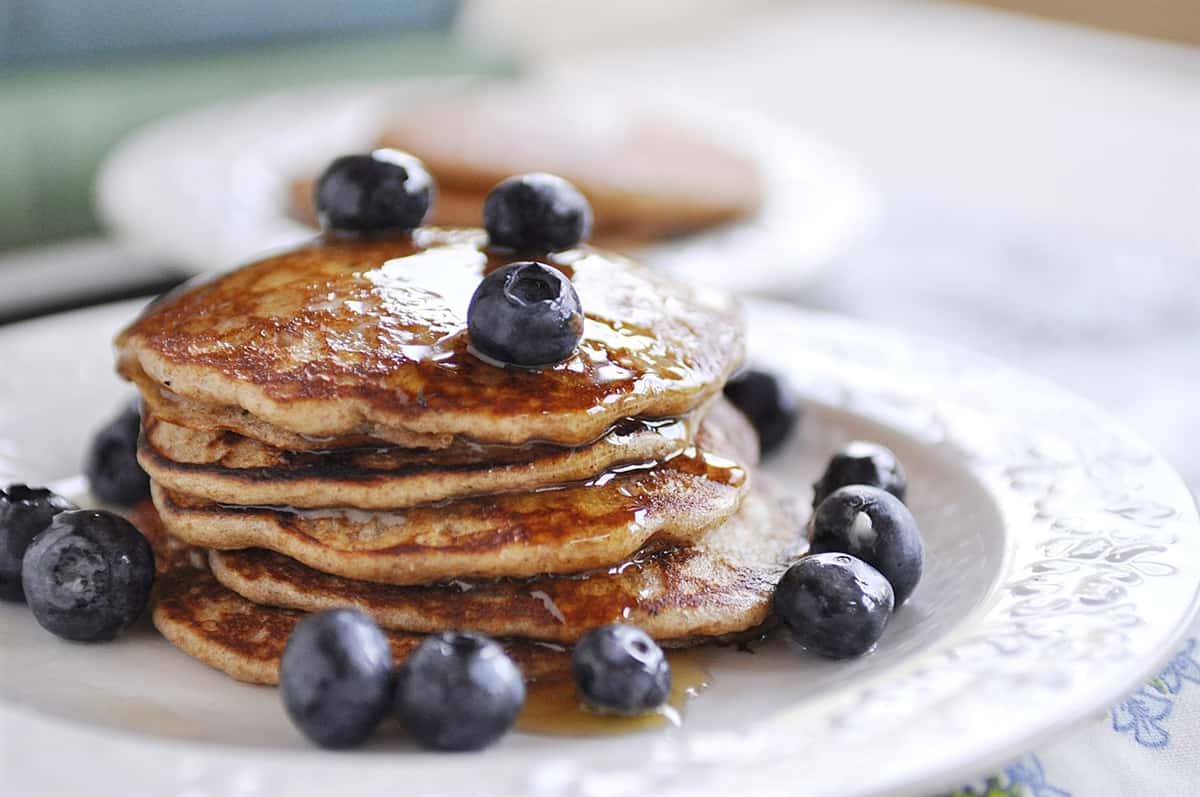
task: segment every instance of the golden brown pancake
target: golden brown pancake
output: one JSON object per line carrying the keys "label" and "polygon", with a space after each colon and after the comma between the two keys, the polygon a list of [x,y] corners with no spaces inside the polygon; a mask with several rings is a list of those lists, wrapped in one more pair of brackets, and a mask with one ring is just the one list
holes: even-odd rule
{"label": "golden brown pancake", "polygon": [[695,447],[657,466],[616,472],[585,484],[531,492],[514,492],[388,512],[341,509],[283,511],[266,507],[248,507],[214,504],[152,484],[154,501],[170,534],[194,545],[217,549],[264,548],[282,553],[320,571],[355,579],[395,584],[419,584],[457,578],[526,577],[544,573],[577,573],[625,560],[650,542],[657,547],[690,543],[709,528],[736,513],[748,484],[746,470],[725,455],[753,464],[753,455],[738,457],[756,442],[746,420],[724,403],[704,422]]}
{"label": "golden brown pancake", "polygon": [[142,373],[181,397],[218,406],[241,408],[254,417],[295,434],[327,438],[388,438],[388,429],[420,435],[451,435],[489,443],[522,444],[533,440],[580,446],[595,440],[624,418],[671,418],[687,414],[711,399],[743,357],[741,324],[734,304],[711,292],[691,289],[621,258],[586,247],[543,257],[571,277],[585,311],[584,335],[575,353],[562,363],[540,369],[502,368],[470,353],[465,316],[470,297],[486,272],[529,256],[482,251],[486,236],[477,231],[443,231],[424,227],[409,239],[318,243],[263,260],[155,304],[117,337],[122,374]]}
{"label": "golden brown pancake", "polygon": [[[344,507],[372,510],[392,510],[475,495],[537,489],[590,479],[609,469],[667,459],[686,448],[692,436],[690,420],[620,426],[595,444],[579,448],[552,446],[506,451],[512,462],[489,462],[476,456],[456,457],[449,451],[341,449],[323,453],[277,451],[280,464],[268,467],[243,467],[237,456],[248,453],[254,458],[265,452],[245,446],[230,454],[233,463],[179,462],[163,454],[155,445],[170,437],[178,445],[186,430],[152,425],[140,439],[138,460],[154,481],[168,489],[217,503],[262,506],[284,506],[304,508]],[[181,459],[206,459],[208,449],[194,448]],[[219,442],[214,448],[218,453],[225,445]]]}
{"label": "golden brown pancake", "polygon": [[[183,464],[203,464],[235,469],[274,469],[297,470],[319,466],[325,461],[338,463],[338,467],[370,471],[421,471],[437,469],[453,470],[483,465],[499,467],[555,459],[590,446],[568,447],[555,444],[533,442],[520,445],[484,444],[453,438],[447,446],[438,448],[406,447],[378,443],[336,448],[309,447],[296,449],[272,446],[234,432],[192,428],[163,420],[150,411],[143,416],[142,433],[153,450],[168,459]],[[620,443],[637,451],[648,458],[661,459],[687,446],[693,438],[700,418],[707,417],[709,404],[683,418],[656,420],[628,419],[617,424],[595,443]],[[629,458],[613,446],[617,462]]]}
{"label": "golden brown pancake", "polygon": [[800,524],[773,499],[752,490],[735,516],[706,533],[692,545],[640,556],[605,570],[574,576],[552,576],[427,586],[391,586],[351,580],[318,572],[280,554],[260,549],[210,552],[209,563],[217,580],[255,603],[314,611],[339,606],[355,607],[372,615],[385,627],[421,633],[466,628],[498,636],[571,643],[591,628],[617,621],[637,625],[659,640],[680,645],[741,632],[760,626],[769,616],[774,588],[785,569],[806,546]]}
{"label": "golden brown pancake", "polygon": [[186,564],[207,569],[207,556],[206,552],[168,534],[151,499],[144,499],[131,508],[128,514],[128,519],[145,537],[153,550],[155,557],[156,573],[161,574],[177,564]]}
{"label": "golden brown pancake", "polygon": [[[153,600],[152,618],[155,626],[166,639],[185,653],[241,681],[275,686],[279,679],[279,663],[291,632],[304,615],[300,612],[254,604],[220,585],[206,569],[181,564],[172,567],[158,577]],[[527,679],[562,675],[569,665],[567,654],[560,648],[517,640],[501,641]],[[403,661],[421,642],[423,635],[388,630],[387,634],[397,663]]]}
{"label": "golden brown pancake", "polygon": [[154,500],[172,534],[194,545],[222,549],[262,547],[288,555],[316,569],[349,578],[396,584],[418,584],[453,578],[525,577],[543,573],[571,573],[592,569],[625,558],[651,541],[658,546],[687,543],[737,510],[745,483],[743,470],[730,464],[704,464],[705,474],[688,467],[700,459],[683,455],[660,467],[620,474],[601,487],[583,486],[529,493],[512,493],[458,501],[444,507],[421,507],[395,512],[367,512],[359,510],[281,511],[200,503],[154,486]]}
{"label": "golden brown pancake", "polygon": [[185,427],[197,432],[208,432],[213,436],[228,432],[275,447],[295,451],[322,450],[368,446],[398,446],[434,450],[469,444],[451,435],[423,435],[399,429],[376,430],[388,437],[372,437],[368,435],[353,435],[334,438],[309,436],[282,429],[256,417],[240,407],[209,404],[182,397],[144,374],[134,362],[126,361],[121,367],[122,374],[138,388],[145,406],[144,414],[159,421]]}

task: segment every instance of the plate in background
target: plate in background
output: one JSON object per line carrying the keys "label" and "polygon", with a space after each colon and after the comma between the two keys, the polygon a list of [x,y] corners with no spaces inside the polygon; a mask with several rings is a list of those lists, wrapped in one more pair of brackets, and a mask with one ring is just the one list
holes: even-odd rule
{"label": "plate in background", "polygon": [[[359,83],[282,92],[193,111],[158,122],[133,135],[110,155],[97,178],[97,212],[111,231],[140,251],[174,261],[198,272],[226,268],[271,250],[293,245],[312,237],[314,230],[288,216],[288,188],[294,178],[318,173],[333,156],[369,149],[403,101],[463,89],[470,85],[462,79],[424,79],[405,82]],[[821,268],[830,264],[870,228],[876,209],[876,196],[853,163],[827,145],[750,112],[628,91],[618,99],[597,92],[597,102],[634,103],[688,124],[756,162],[765,186],[762,210],[746,220],[639,249],[635,254],[652,265],[687,273],[692,278],[746,292],[795,293]],[[586,86],[571,85],[575,97],[588,91]]]}
{"label": "plate in background", "polygon": [[[211,794],[323,797],[338,793],[437,795],[773,795],[931,797],[1048,740],[1092,712],[1104,709],[1159,670],[1194,614],[1200,579],[1200,522],[1190,494],[1173,470],[1143,443],[1084,401],[987,358],[840,318],[755,302],[749,306],[751,356],[794,381],[805,402],[802,430],[768,467],[802,505],[830,450],[851,438],[875,439],[895,449],[911,476],[909,502],[927,540],[927,574],[911,601],[898,612],[874,655],[850,662],[829,662],[791,652],[777,639],[748,654],[730,648],[713,652],[708,661],[713,684],[688,705],[682,729],[575,740],[515,733],[481,754],[443,755],[417,752],[397,738],[383,739],[360,753],[332,754],[311,748],[288,723],[274,690],[239,684],[178,652],[144,625],[114,644],[76,645],[44,634],[21,605],[0,604],[0,766],[8,791],[121,797]],[[125,302],[0,329],[7,371],[22,378],[0,381],[0,481],[52,482],[78,495],[78,464],[91,433],[132,391],[112,376],[109,338],[141,305]]]}

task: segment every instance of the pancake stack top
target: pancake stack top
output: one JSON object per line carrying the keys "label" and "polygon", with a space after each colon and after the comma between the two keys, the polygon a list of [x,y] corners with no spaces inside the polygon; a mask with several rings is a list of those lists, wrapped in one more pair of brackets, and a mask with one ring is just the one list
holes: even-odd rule
{"label": "pancake stack top", "polygon": [[639,625],[665,644],[681,645],[744,632],[766,621],[773,586],[800,544],[797,527],[750,478],[758,444],[747,422],[719,396],[724,382],[742,358],[741,318],[729,300],[658,276],[622,258],[583,246],[544,258],[573,283],[586,312],[582,339],[569,359],[536,369],[501,366],[472,352],[465,320],[470,297],[484,275],[522,257],[488,249],[482,231],[421,228],[399,240],[321,242],[264,260],[161,299],[118,336],[119,369],[145,397],[139,458],[151,477],[154,503],[178,561],[160,581],[153,619],[163,634],[185,651],[243,680],[273,684],[286,635],[303,612],[336,606],[361,607],[388,629],[400,657],[425,633],[465,628],[503,637],[528,676],[537,677],[562,650],[542,643],[569,644],[592,627],[619,620]]}

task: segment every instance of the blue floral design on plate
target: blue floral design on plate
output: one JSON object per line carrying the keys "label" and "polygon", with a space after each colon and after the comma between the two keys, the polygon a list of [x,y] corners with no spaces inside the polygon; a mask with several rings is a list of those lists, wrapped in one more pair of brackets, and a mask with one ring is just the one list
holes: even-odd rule
{"label": "blue floral design on plate", "polygon": [[1071,793],[1047,783],[1043,766],[1039,758],[1033,755],[1028,755],[1004,770],[1002,774],[989,778],[973,786],[967,786],[948,797],[1072,797]]}
{"label": "blue floral design on plate", "polygon": [[1200,662],[1194,657],[1198,639],[1192,638],[1184,647],[1167,665],[1158,677],[1140,689],[1111,711],[1112,725],[1115,732],[1132,734],[1138,745],[1151,749],[1163,749],[1169,745],[1171,735],[1162,725],[1176,705],[1176,697],[1188,682],[1200,684]]}

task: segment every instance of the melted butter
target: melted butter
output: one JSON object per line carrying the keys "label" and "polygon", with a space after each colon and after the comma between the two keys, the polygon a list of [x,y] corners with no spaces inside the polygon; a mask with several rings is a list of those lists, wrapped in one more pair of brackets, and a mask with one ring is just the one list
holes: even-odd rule
{"label": "melted butter", "polygon": [[666,727],[679,727],[683,723],[686,704],[711,684],[711,674],[705,665],[704,652],[695,650],[669,652],[668,656],[672,670],[672,687],[667,702],[655,712],[632,717],[603,714],[587,709],[577,699],[573,681],[568,677],[556,677],[531,683],[524,708],[515,726],[525,733],[561,736],[593,736],[635,733]]}

